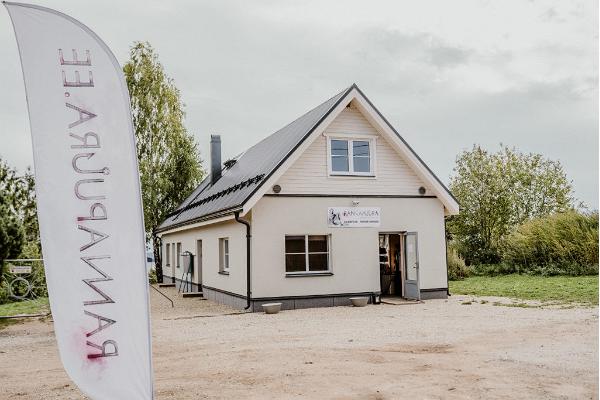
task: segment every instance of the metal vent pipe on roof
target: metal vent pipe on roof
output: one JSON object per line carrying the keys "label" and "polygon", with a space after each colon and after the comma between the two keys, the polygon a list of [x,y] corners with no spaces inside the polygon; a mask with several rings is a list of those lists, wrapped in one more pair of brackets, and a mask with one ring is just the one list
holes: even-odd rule
{"label": "metal vent pipe on roof", "polygon": [[222,171],[221,162],[221,140],[220,135],[211,135],[210,147],[211,167],[211,184],[214,185],[221,177],[221,169]]}

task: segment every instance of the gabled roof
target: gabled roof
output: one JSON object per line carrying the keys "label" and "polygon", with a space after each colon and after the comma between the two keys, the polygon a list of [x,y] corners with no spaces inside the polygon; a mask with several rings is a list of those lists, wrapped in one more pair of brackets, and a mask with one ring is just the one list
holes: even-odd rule
{"label": "gabled roof", "polygon": [[[222,176],[214,185],[210,185],[210,176],[206,177],[192,194],[174,211],[170,213],[156,231],[160,232],[186,225],[231,214],[235,211],[249,210],[248,200],[257,198],[259,191],[278,169],[329,116],[335,110],[341,110],[353,98],[358,97],[371,109],[372,117],[378,120],[379,124],[394,135],[397,143],[421,173],[420,174],[433,188],[446,208],[452,213],[458,213],[458,203],[449,191],[364,95],[357,86],[354,84],[253,146],[240,156],[232,167],[223,170]],[[343,102],[342,108],[338,107]]]}

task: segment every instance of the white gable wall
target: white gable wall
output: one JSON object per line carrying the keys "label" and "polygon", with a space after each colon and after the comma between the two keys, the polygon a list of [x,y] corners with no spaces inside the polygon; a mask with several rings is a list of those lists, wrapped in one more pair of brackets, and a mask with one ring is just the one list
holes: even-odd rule
{"label": "white gable wall", "polygon": [[[417,232],[420,267],[420,289],[443,289],[447,287],[444,206],[438,198],[433,198],[429,188],[385,138],[356,108],[345,107],[339,114],[281,176],[276,182],[282,188],[278,196],[269,189],[266,193],[270,196],[261,198],[252,209],[253,241],[252,293],[254,298],[267,297],[317,295],[344,293],[375,292],[380,291],[378,236],[380,232]],[[287,277],[285,271],[285,236],[299,234],[331,235],[332,276]],[[375,137],[376,149],[374,157],[375,177],[345,176],[329,176],[327,139],[333,137]],[[327,208],[335,206],[352,206],[354,200],[360,200],[360,207],[381,207],[381,226],[377,228],[330,228],[327,224]],[[418,189],[422,186],[427,189],[426,197],[420,197]],[[285,195],[305,195],[305,197],[289,197]]]}
{"label": "white gable wall", "polygon": [[[340,114],[297,160],[283,175],[277,182],[282,188],[281,194],[351,194],[408,195],[413,196],[418,195],[419,186],[427,187],[402,158],[365,118],[357,109],[345,108]],[[329,176],[328,172],[327,135],[352,137],[353,136],[376,136],[375,170],[376,177],[361,177]]]}

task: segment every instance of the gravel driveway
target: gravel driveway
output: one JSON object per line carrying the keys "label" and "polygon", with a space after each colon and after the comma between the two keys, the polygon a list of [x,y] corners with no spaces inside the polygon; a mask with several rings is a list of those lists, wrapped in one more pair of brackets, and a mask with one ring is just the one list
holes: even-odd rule
{"label": "gravel driveway", "polygon": [[[343,307],[287,311],[276,315],[238,314],[236,310],[197,299],[176,299],[175,309],[153,292],[152,299],[156,399],[463,399],[598,399],[598,308],[525,308],[494,305],[494,299],[470,301],[473,297],[453,296],[448,300],[433,300],[411,305],[371,305],[364,308]],[[0,329],[0,399],[79,399],[84,398],[67,377],[58,358],[51,321],[29,321]]]}

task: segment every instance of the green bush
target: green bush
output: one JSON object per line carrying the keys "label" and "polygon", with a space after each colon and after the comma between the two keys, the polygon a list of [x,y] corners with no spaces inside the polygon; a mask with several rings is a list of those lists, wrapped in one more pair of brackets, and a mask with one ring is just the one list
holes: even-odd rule
{"label": "green bush", "polygon": [[[15,264],[24,265],[28,265],[32,267],[32,273],[20,276],[28,281],[32,288],[30,293],[26,298],[44,297],[48,297],[43,261],[23,261]],[[17,276],[9,273],[9,264],[4,262],[4,269],[2,279],[2,283],[0,286],[0,304],[17,301],[19,301],[9,296],[9,283],[13,281]],[[24,244],[20,253],[17,259],[40,259],[41,255],[38,242],[31,241]],[[17,295],[25,295],[28,287],[24,284],[16,283],[12,285],[13,293]]]}
{"label": "green bush", "polygon": [[588,265],[582,265],[575,263],[563,263],[559,264],[553,263],[543,265],[538,265],[523,267],[518,267],[521,273],[532,275],[550,276],[565,275],[575,276],[592,275],[598,275],[598,264]]}
{"label": "green bush", "polygon": [[465,264],[465,262],[459,255],[456,249],[455,250],[451,245],[448,250],[447,258],[448,276],[448,280],[461,280],[465,278],[469,275],[469,271]]}
{"label": "green bush", "polygon": [[6,280],[2,280],[0,284],[0,304],[4,304],[10,302],[11,300],[9,296],[8,284],[7,284]]}
{"label": "green bush", "polygon": [[568,211],[530,220],[516,228],[501,244],[502,263],[515,266],[515,272],[548,275],[576,275],[597,274],[599,249],[598,242],[598,212],[585,214],[574,211]]}
{"label": "green bush", "polygon": [[[32,267],[32,274],[27,278],[33,287],[33,294],[38,297],[47,297],[48,295],[43,261],[34,261],[29,263]],[[31,241],[25,244],[19,257],[23,259],[38,259],[42,258],[39,247],[39,243]]]}
{"label": "green bush", "polygon": [[582,265],[575,263],[560,263],[562,264],[551,263],[544,265],[520,265],[503,262],[496,264],[482,264],[472,265],[467,267],[467,276],[495,276],[515,274],[549,276],[568,275],[572,276],[593,275],[598,275],[598,264],[588,265]]}
{"label": "green bush", "polygon": [[153,267],[148,273],[148,277],[150,285],[151,284],[155,284],[158,282],[157,279],[156,271]]}
{"label": "green bush", "polygon": [[515,273],[519,273],[519,268],[515,265],[504,263],[500,263],[496,264],[480,264],[472,265],[468,267],[469,273],[470,275],[479,276],[494,276],[511,274]]}

